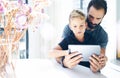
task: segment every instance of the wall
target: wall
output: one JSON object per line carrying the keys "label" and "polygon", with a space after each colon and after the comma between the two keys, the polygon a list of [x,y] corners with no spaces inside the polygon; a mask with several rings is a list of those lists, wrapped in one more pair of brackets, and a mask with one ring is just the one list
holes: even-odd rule
{"label": "wall", "polygon": [[117,21],[119,21],[120,19],[120,8],[119,10],[120,5],[118,4],[120,4],[120,0],[118,0],[116,1],[117,5],[116,4],[117,8]]}
{"label": "wall", "polygon": [[108,37],[109,40],[108,43],[106,50],[106,55],[107,55],[109,59],[113,59],[116,58],[116,0],[107,0],[108,8],[107,14],[105,16],[102,22],[102,25],[104,29],[105,29],[108,34],[109,39]]}

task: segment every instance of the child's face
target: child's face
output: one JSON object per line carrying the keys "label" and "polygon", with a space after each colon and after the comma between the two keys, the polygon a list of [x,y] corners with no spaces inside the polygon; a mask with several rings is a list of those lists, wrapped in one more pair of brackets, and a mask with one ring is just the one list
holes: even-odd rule
{"label": "child's face", "polygon": [[74,34],[74,35],[78,37],[82,35],[83,36],[86,29],[86,24],[85,20],[81,20],[80,18],[72,18],[70,21],[70,27]]}

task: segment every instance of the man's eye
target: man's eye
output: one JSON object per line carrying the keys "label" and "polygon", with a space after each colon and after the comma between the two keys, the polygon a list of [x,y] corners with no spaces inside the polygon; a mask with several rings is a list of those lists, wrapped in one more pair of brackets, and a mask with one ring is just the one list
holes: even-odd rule
{"label": "man's eye", "polygon": [[89,14],[89,18],[93,19],[94,17],[90,15]]}
{"label": "man's eye", "polygon": [[97,20],[101,20],[101,18],[97,18]]}

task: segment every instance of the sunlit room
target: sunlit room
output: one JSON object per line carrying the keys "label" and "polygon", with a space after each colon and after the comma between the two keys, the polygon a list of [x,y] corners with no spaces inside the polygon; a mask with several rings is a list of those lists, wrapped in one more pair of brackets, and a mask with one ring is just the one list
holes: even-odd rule
{"label": "sunlit room", "polygon": [[[86,55],[90,53],[86,53],[85,58],[88,58],[87,63],[89,60],[89,67],[87,67],[79,63],[78,63],[72,66],[74,67],[66,66],[71,62],[65,63],[65,58],[68,59],[66,55],[62,55],[62,53],[56,53],[56,55],[61,55],[61,57],[59,63],[56,59],[56,56],[52,56],[55,58],[50,57],[49,53],[50,55],[51,50],[56,51],[60,50],[64,52],[70,52],[66,54],[69,55],[72,53],[69,49],[70,48],[64,49],[60,46],[60,49],[57,45],[62,45],[62,41],[66,41],[63,39],[64,31],[66,26],[70,26],[70,15],[73,10],[77,10],[81,11],[84,15],[85,19],[85,23],[91,21],[87,21],[90,16],[92,20],[95,16],[89,15],[89,10],[88,6],[90,2],[91,2],[91,7],[94,2],[92,3],[91,1],[96,1],[97,3],[97,0],[0,0],[0,54],[0,78],[51,78],[81,78],[89,78],[102,78],[113,78],[113,76],[116,78],[120,78],[120,35],[119,37],[120,29],[120,11],[119,6],[120,0],[105,0],[107,4],[107,9],[106,13],[102,17],[96,16],[97,20],[101,19],[98,25],[102,27],[105,32],[106,32],[108,37],[108,41],[106,44],[105,48],[105,52],[104,54],[106,58],[103,67],[98,64],[93,64],[93,60],[91,64],[90,59],[91,58]],[[95,8],[96,12],[92,14],[96,15],[100,8],[104,13],[104,8],[102,7],[96,9]],[[99,47],[99,52],[102,52],[100,46],[101,48],[101,44],[100,43],[96,44],[94,45]],[[93,57],[97,63],[99,62],[97,57]],[[70,59],[80,56],[80,52],[79,54],[72,57]],[[95,44],[89,44],[84,43],[88,46],[91,46]],[[97,40],[99,36],[103,35],[104,34],[100,34],[97,36]],[[84,51],[88,52],[87,47]],[[72,30],[72,27],[70,27],[69,30]],[[73,32],[71,35],[75,34],[73,30]],[[89,52],[92,48],[92,46],[89,50]],[[94,38],[95,37],[90,35],[90,36]],[[86,28],[85,32],[86,30],[87,32],[87,26]],[[98,51],[94,49],[93,51]],[[75,19],[79,19],[77,18],[72,18]],[[84,58],[84,56],[80,58]],[[86,26],[89,25],[88,23]],[[65,46],[64,43],[63,46]],[[73,50],[76,51],[78,50]],[[98,65],[98,70],[97,68]]]}

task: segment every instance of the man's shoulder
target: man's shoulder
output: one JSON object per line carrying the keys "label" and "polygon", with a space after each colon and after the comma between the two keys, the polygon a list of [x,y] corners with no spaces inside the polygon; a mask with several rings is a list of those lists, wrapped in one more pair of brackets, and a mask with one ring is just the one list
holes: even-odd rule
{"label": "man's shoulder", "polygon": [[65,24],[65,29],[70,29],[69,26],[69,24],[67,24],[66,26]]}
{"label": "man's shoulder", "polygon": [[99,24],[98,32],[99,30],[100,34],[108,35],[104,28],[100,25]]}
{"label": "man's shoulder", "polygon": [[69,24],[67,24],[64,28],[62,36],[64,38],[70,35],[72,32],[70,29]]}

